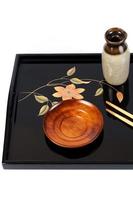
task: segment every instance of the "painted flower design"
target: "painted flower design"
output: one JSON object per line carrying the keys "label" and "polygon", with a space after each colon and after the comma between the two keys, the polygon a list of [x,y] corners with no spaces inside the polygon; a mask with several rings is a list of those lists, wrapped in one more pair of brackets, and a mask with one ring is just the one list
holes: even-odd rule
{"label": "painted flower design", "polygon": [[[76,67],[74,65],[73,67],[67,70],[66,75],[59,78],[54,79],[43,85],[37,88],[30,92],[21,92],[22,94],[26,94],[25,96],[18,100],[18,102],[20,102],[26,99],[32,95],[34,95],[35,100],[42,105],[39,111],[38,116],[41,116],[46,114],[52,106],[58,104],[58,101],[53,101],[53,99],[48,98],[50,97],[45,96],[39,92],[38,94],[38,92],[40,89],[45,88],[50,86],[51,87],[56,86],[53,88],[57,91],[52,95],[57,98],[62,98],[62,100],[75,99],[81,99],[85,98],[80,94],[86,90],[83,88],[76,88],[75,84],[76,85],[80,85],[89,84],[92,82],[95,82],[99,84],[101,86],[96,90],[95,95],[96,96],[100,96],[104,91],[103,85],[105,85],[112,88],[116,93],[116,97],[120,104],[122,102],[124,98],[124,94],[120,91],[115,88],[111,85],[103,81],[94,79],[81,79],[78,77],[73,77],[76,71]],[[67,81],[68,85],[64,85]],[[63,85],[64,87],[61,86]]]}
{"label": "painted flower design", "polygon": [[86,90],[83,88],[76,88],[74,84],[70,84],[65,87],[59,86],[53,88],[57,91],[57,92],[52,95],[57,98],[61,97],[63,99],[61,100],[66,100],[74,98],[75,99],[81,99],[85,98],[80,94],[82,93]]}

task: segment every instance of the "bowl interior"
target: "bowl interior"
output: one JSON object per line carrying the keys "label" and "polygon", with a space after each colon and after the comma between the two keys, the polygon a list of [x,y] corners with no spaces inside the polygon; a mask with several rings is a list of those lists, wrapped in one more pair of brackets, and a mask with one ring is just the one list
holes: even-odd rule
{"label": "bowl interior", "polygon": [[84,146],[92,142],[98,137],[102,130],[103,126],[103,118],[102,114],[98,108],[94,105],[93,104],[86,101],[80,100],[67,100],[60,103],[56,106],[51,109],[47,114],[44,119],[44,125],[43,123],[44,132],[49,139],[54,143],[60,146],[68,148],[75,148],[79,147]]}

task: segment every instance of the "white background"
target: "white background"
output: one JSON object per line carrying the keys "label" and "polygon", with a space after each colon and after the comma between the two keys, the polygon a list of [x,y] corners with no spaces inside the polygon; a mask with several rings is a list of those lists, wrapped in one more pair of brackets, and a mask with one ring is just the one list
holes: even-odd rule
{"label": "white background", "polygon": [[[117,26],[125,29],[128,33],[128,42],[131,52],[133,52],[133,26],[132,22],[133,14],[132,0],[121,1],[117,0],[106,1],[108,0],[80,0],[24,0],[0,0],[0,160],[2,156],[6,111],[8,92],[16,52],[17,53],[24,53],[73,52],[101,52],[104,42],[104,33],[109,27]],[[59,200],[80,199],[106,199],[110,200],[115,199],[133,199],[133,194],[132,187],[133,171],[131,170],[68,170],[35,170],[3,170],[1,165],[0,168],[0,199],[3,200],[8,199],[12,200],[37,199],[55,199]]]}

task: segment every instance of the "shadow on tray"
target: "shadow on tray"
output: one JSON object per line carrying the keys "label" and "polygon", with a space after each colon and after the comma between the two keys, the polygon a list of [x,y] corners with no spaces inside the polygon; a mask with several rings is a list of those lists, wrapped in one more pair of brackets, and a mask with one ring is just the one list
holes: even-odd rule
{"label": "shadow on tray", "polygon": [[58,154],[62,155],[63,156],[71,159],[76,158],[81,158],[89,155],[96,151],[102,142],[103,140],[104,135],[104,131],[102,131],[102,132],[98,138],[92,143],[83,147],[79,148],[74,148],[76,149],[70,148],[71,149],[60,147],[51,142],[48,138],[45,137],[46,141],[47,144],[50,149]]}

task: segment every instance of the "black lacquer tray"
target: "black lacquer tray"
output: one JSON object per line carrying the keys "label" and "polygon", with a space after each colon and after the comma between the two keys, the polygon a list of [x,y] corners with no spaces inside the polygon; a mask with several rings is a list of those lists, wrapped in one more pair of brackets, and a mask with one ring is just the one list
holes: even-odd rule
{"label": "black lacquer tray", "polygon": [[[49,81],[65,75],[68,69],[76,65],[76,72],[74,76],[82,78],[88,78],[102,80],[103,78],[101,64],[101,54],[22,54],[18,54],[16,57],[9,95],[6,124],[3,157],[3,167],[10,169],[39,169],[43,168],[52,169],[84,169],[91,168],[89,169],[118,168],[133,168],[133,129],[122,122],[106,113],[105,108],[105,100],[109,100],[117,104],[132,113],[133,113],[133,54],[131,56],[130,74],[126,83],[117,88],[124,93],[124,101],[120,104],[116,98],[115,91],[105,85],[103,95],[96,97],[94,96],[95,92],[99,86],[97,83],[91,83],[87,85],[84,85],[85,89],[84,96],[85,100],[92,102],[102,111],[104,118],[104,129],[100,137],[96,141],[89,145],[78,149],[67,149],[59,147],[50,142],[44,135],[42,126],[43,122],[43,117],[37,115],[41,105],[37,103],[32,95],[23,101],[18,103],[18,101],[22,96],[22,91],[31,91]],[[51,94],[55,91],[53,87],[47,88],[38,91],[48,96],[54,99]]]}

